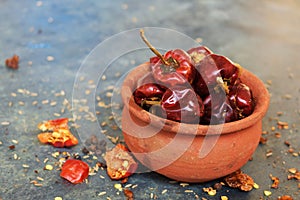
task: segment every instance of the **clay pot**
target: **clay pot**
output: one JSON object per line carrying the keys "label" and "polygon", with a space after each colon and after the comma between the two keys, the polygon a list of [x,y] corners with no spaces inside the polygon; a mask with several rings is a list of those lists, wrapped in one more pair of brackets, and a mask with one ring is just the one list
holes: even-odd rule
{"label": "clay pot", "polygon": [[225,176],[241,168],[251,157],[258,145],[262,131],[262,119],[267,111],[269,104],[269,95],[262,81],[253,74],[243,68],[241,76],[241,80],[250,87],[256,100],[256,104],[254,112],[249,116],[240,120],[228,123],[217,125],[202,125],[181,123],[161,118],[150,113],[144,110],[135,103],[132,94],[139,79],[150,72],[150,68],[149,63],[144,63],[130,72],[125,79],[122,88],[122,99],[124,103],[124,107],[122,115],[122,130],[126,144],[136,158],[144,165],[151,170],[178,181],[191,182],[205,182]]}

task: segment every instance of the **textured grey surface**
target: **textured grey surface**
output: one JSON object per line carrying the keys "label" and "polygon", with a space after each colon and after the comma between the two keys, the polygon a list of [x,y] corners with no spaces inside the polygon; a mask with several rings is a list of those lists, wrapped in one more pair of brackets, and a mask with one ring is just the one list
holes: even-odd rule
{"label": "textured grey surface", "polygon": [[[58,170],[48,171],[43,169],[45,165],[44,160],[49,157],[48,164],[55,165],[56,159],[50,155],[56,151],[81,152],[82,144],[70,149],[56,149],[50,146],[40,144],[36,137],[38,133],[37,124],[43,120],[57,118],[55,112],[64,117],[72,117],[72,113],[63,103],[65,99],[71,102],[73,86],[77,71],[85,58],[95,46],[111,36],[125,30],[143,27],[160,27],[173,29],[194,38],[201,38],[203,43],[215,52],[225,55],[254,73],[266,83],[271,94],[271,100],[269,110],[263,121],[263,128],[268,134],[263,136],[269,139],[265,145],[259,145],[251,161],[246,164],[242,170],[253,177],[260,188],[247,193],[225,187],[218,191],[216,196],[208,196],[201,188],[212,186],[216,181],[203,184],[191,184],[184,187],[152,172],[132,175],[127,184],[137,185],[137,187],[129,187],[134,193],[136,199],[150,199],[152,194],[159,199],[197,199],[195,198],[220,199],[221,194],[233,199],[275,199],[279,196],[287,194],[293,196],[295,200],[300,198],[297,180],[287,180],[288,169],[295,167],[300,169],[300,155],[287,153],[288,148],[283,142],[289,141],[296,154],[300,151],[299,120],[299,109],[300,75],[299,71],[300,33],[299,25],[300,15],[300,3],[296,1],[232,1],[192,1],[184,2],[176,0],[156,1],[93,1],[89,2],[81,0],[53,1],[17,1],[0,0],[0,122],[9,122],[9,125],[0,125],[0,199],[54,199],[57,195],[65,199],[125,199],[124,194],[113,187],[116,181],[111,181],[101,169],[96,175],[89,177],[89,183],[73,185],[60,178]],[[20,55],[20,68],[16,70],[7,69],[4,64],[6,58],[10,57],[14,54]],[[270,174],[280,178],[279,189],[271,189]],[[276,119],[290,123],[288,130],[279,130],[276,123]],[[99,122],[106,121],[111,114],[101,110]],[[119,135],[120,131],[115,131],[108,126],[108,134]],[[127,60],[120,62],[132,68],[133,62]],[[264,196],[264,190],[271,190],[273,194],[269,197]],[[44,186],[38,187],[30,182],[36,180]],[[269,149],[273,152],[272,156],[265,157]],[[91,165],[95,165],[95,160],[87,159]],[[49,62],[46,56],[51,56],[55,59]],[[276,132],[282,133],[280,138],[275,137]],[[9,149],[9,145],[16,145],[14,150]],[[110,85],[114,80],[109,78],[107,84]],[[38,180],[37,177],[42,177],[44,181]],[[98,196],[104,190],[106,194]],[[11,140],[18,140],[17,145]],[[278,112],[283,112],[279,117]],[[51,104],[54,100],[57,104]]]}

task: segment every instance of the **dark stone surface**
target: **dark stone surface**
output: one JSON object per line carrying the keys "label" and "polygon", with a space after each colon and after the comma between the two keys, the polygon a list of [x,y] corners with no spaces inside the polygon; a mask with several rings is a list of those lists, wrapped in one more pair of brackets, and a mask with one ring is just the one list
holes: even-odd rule
{"label": "dark stone surface", "polygon": [[[88,177],[88,183],[73,185],[60,178],[58,167],[54,164],[59,160],[50,154],[57,151],[83,154],[81,151],[84,141],[80,141],[79,145],[69,149],[56,149],[51,146],[40,144],[36,137],[38,133],[37,124],[44,120],[60,117],[72,117],[72,112],[64,102],[72,103],[72,94],[76,77],[84,60],[97,45],[113,35],[130,29],[144,27],[159,27],[173,29],[194,38],[201,38],[203,43],[215,52],[225,55],[254,73],[266,83],[271,95],[269,111],[263,121],[263,130],[269,133],[263,136],[269,139],[265,145],[259,145],[251,161],[241,169],[251,176],[260,187],[249,192],[244,192],[224,186],[215,196],[210,196],[203,192],[202,188],[213,186],[218,180],[201,184],[191,184],[185,187],[153,172],[134,174],[123,187],[128,184],[137,185],[132,189],[136,199],[149,199],[152,193],[157,199],[197,199],[195,198],[218,199],[224,194],[230,199],[275,199],[281,195],[291,195],[295,200],[300,198],[298,182],[294,180],[287,180],[289,168],[300,168],[299,108],[300,76],[299,70],[300,34],[299,24],[300,16],[300,4],[296,1],[232,1],[192,1],[184,2],[176,0],[157,1],[94,1],[90,2],[81,0],[53,1],[17,1],[0,0],[0,49],[0,142],[0,199],[53,199],[57,196],[67,199],[126,199],[123,193],[114,188],[115,181],[111,181],[107,176],[105,170],[99,170],[96,175]],[[107,78],[103,84],[93,79],[94,83],[89,82],[89,73],[84,81],[88,82],[83,86],[92,91],[96,87],[96,96],[100,96],[103,101],[109,104],[111,100],[105,96],[107,91],[106,86],[113,85],[118,81],[117,72],[123,74],[138,63],[137,54],[130,54],[115,62],[119,68],[111,68],[106,72]],[[109,118],[111,110],[96,106],[96,110],[101,112],[94,123],[108,122],[108,126],[103,127],[107,135],[121,137],[120,130],[114,130],[115,122]],[[20,55],[20,66],[18,70],[12,70],[5,67],[5,60],[14,54]],[[92,109],[76,113],[83,118],[80,122],[87,126],[92,123],[87,115],[94,114]],[[87,135],[81,135],[83,130],[71,129],[82,139],[94,133],[103,139],[103,135],[91,126]],[[269,174],[280,178],[279,189],[270,188],[272,183]],[[288,130],[278,129],[277,120],[290,123]],[[44,170],[46,157],[50,160],[46,163],[55,166],[53,171]],[[85,159],[91,166],[95,165],[96,160],[91,157]],[[264,189],[273,192],[270,197],[264,196]],[[44,185],[39,187],[30,182],[36,180]],[[85,101],[80,101],[81,108],[86,109]],[[289,148],[294,148],[294,155],[287,152]],[[271,150],[273,155],[266,158],[266,153]],[[49,62],[46,56],[51,56],[55,59]],[[275,138],[275,133],[282,133],[280,138]],[[103,196],[97,196],[101,191],[107,191]],[[284,145],[285,140],[291,143],[290,147]],[[15,149],[10,149],[9,145],[15,145]],[[18,140],[17,145],[12,140]],[[103,58],[99,55],[99,62]],[[101,154],[97,157],[101,161]],[[38,180],[40,176],[44,181]],[[146,57],[152,54],[146,53]],[[104,69],[98,69],[97,73]],[[48,104],[43,100],[49,100]],[[9,122],[8,126],[3,122]]]}

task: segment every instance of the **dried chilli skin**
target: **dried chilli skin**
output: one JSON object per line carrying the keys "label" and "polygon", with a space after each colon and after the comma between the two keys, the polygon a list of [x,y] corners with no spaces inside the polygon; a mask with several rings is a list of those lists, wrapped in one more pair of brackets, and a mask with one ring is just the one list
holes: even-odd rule
{"label": "dried chilli skin", "polygon": [[129,153],[129,150],[122,144],[117,144],[114,148],[109,151],[107,151],[104,157],[107,167],[107,173],[112,180],[120,180],[128,177],[133,174],[136,170],[138,166],[138,164],[137,163]]}
{"label": "dried chilli skin", "polygon": [[226,183],[229,187],[236,188],[238,188],[243,191],[250,191],[252,190],[254,185],[254,181],[249,175],[245,174],[240,170],[237,171],[229,175],[224,179]]}
{"label": "dried chilli skin", "polygon": [[82,183],[88,176],[89,172],[89,165],[86,163],[80,160],[73,159],[69,159],[63,164],[62,169],[60,175],[63,178],[69,181],[74,184]]}
{"label": "dried chilli skin", "polygon": [[38,125],[38,128],[42,131],[53,131],[57,129],[68,129],[68,118],[60,118],[58,119],[50,120],[43,122]]}
{"label": "dried chilli skin", "polygon": [[19,68],[19,56],[15,55],[14,54],[11,58],[7,58],[5,61],[5,63],[8,68],[15,69],[15,70]]}
{"label": "dried chilli skin", "polygon": [[270,175],[270,177],[273,182],[271,186],[271,188],[277,189],[279,185],[279,178],[274,176]]}
{"label": "dried chilli skin", "polygon": [[294,179],[299,180],[300,180],[300,171],[297,171],[297,172],[291,175],[288,175],[288,180]]}
{"label": "dried chilli skin", "polygon": [[195,47],[188,50],[187,52],[191,57],[195,65],[196,64],[197,64],[206,56],[213,53],[212,51],[205,46],[197,46],[199,47]]}
{"label": "dried chilli skin", "polygon": [[131,190],[127,189],[124,189],[123,192],[127,199],[128,200],[133,200],[134,198],[134,194]]}
{"label": "dried chilli skin", "polygon": [[169,51],[164,55],[164,59],[168,61],[170,65],[166,65],[159,61],[155,63],[155,64],[151,66],[153,74],[154,77],[157,82],[160,83],[165,86],[183,85],[188,83],[192,83],[194,81],[195,75],[195,69],[192,63],[192,59],[188,53],[181,49],[175,49]]}
{"label": "dried chilli skin", "polygon": [[288,195],[284,195],[279,197],[278,196],[278,200],[292,200],[294,199],[290,196]]}
{"label": "dried chilli skin", "polygon": [[38,127],[42,132],[43,133],[38,134],[37,137],[40,142],[46,144],[50,144],[57,148],[70,147],[78,144],[78,139],[73,135],[69,129],[68,124],[68,118],[61,118],[59,119],[49,120],[45,122],[39,124]]}
{"label": "dried chilli skin", "polygon": [[190,123],[199,122],[200,117],[202,117],[204,113],[204,105],[201,98],[195,93],[192,89],[178,86],[176,87],[172,87],[167,90],[164,94],[162,98],[161,105],[162,108],[165,113],[167,119],[172,119],[170,120],[177,121],[186,123]]}

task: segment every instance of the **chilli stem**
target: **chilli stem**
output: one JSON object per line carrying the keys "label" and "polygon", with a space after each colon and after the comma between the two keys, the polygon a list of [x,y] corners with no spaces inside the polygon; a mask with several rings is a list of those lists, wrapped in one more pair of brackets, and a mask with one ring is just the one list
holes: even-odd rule
{"label": "chilli stem", "polygon": [[164,65],[168,65],[169,67],[170,63],[169,62],[165,60],[161,54],[152,46],[145,36],[144,31],[143,29],[140,29],[140,35],[141,37],[145,43],[156,56],[158,56],[163,63]]}

